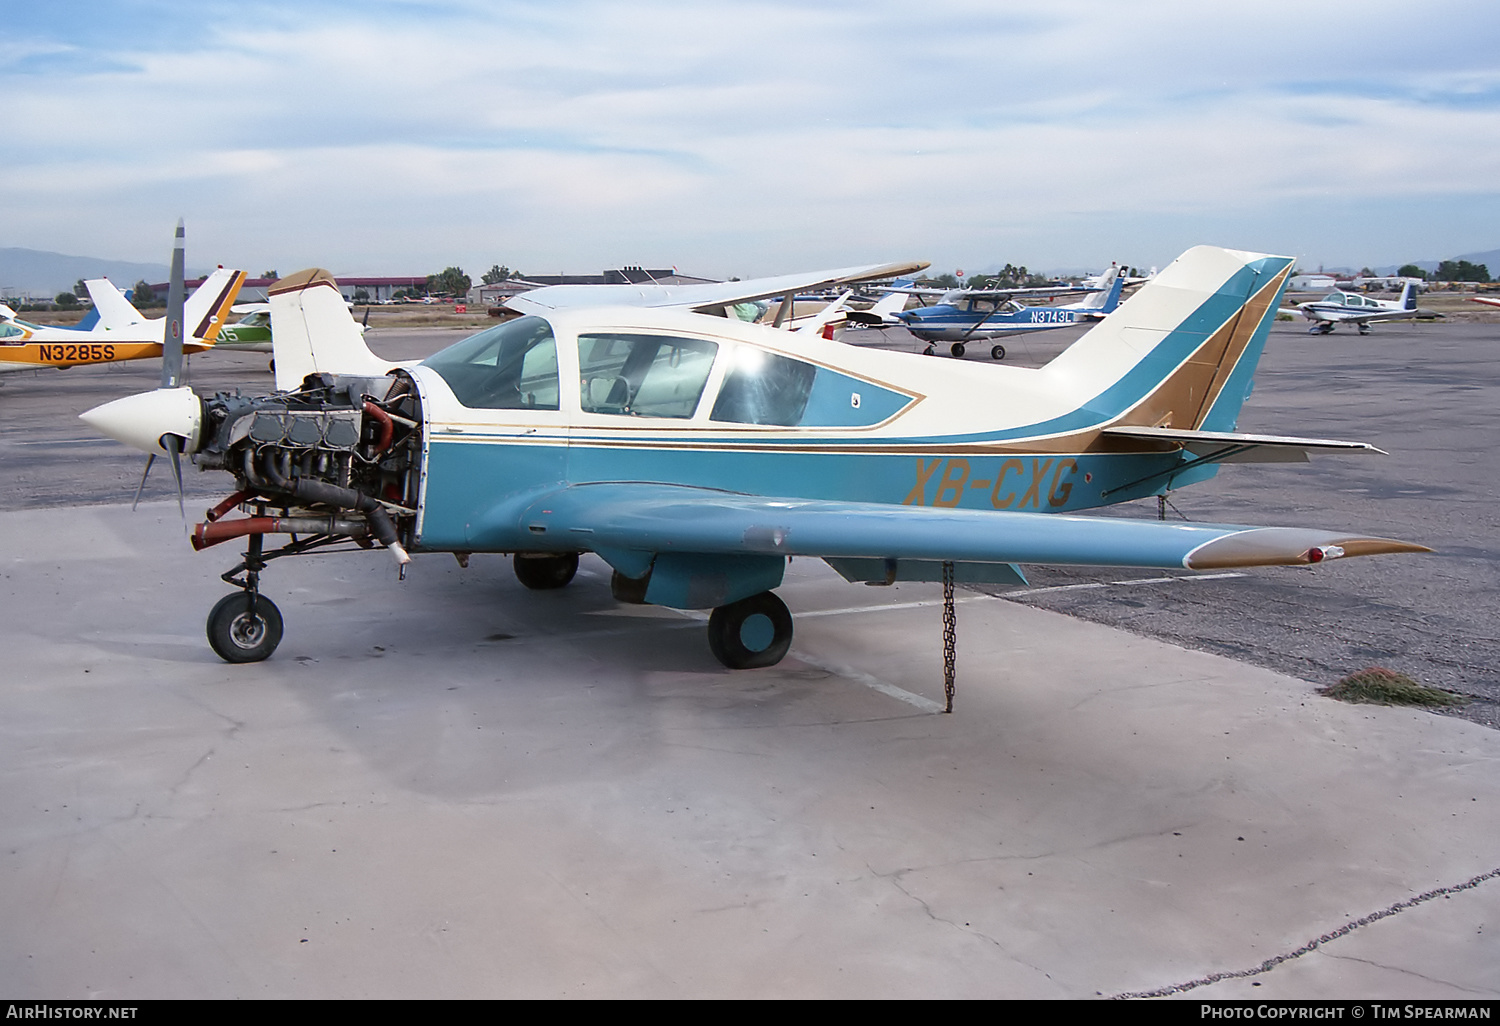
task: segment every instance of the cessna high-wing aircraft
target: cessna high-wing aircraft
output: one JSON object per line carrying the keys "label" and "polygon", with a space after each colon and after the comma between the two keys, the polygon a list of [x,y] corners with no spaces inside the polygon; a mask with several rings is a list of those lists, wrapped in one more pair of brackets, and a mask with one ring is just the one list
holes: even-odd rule
{"label": "cessna high-wing aircraft", "polygon": [[1335,291],[1320,299],[1301,303],[1294,308],[1312,323],[1309,334],[1330,334],[1338,324],[1355,324],[1361,335],[1369,334],[1371,322],[1413,318],[1418,314],[1413,280],[1407,279],[1399,299],[1392,301],[1375,300],[1355,292]]}
{"label": "cessna high-wing aircraft", "polygon": [[216,341],[216,347],[237,350],[269,353],[273,352],[270,310],[269,304],[256,303],[237,305],[231,312],[242,316],[240,320],[227,324],[222,328]]}
{"label": "cessna high-wing aircraft", "polygon": [[[36,326],[10,316],[0,321],[0,373],[153,358],[163,356],[163,336],[167,319],[145,319],[115,287],[105,279],[86,281],[96,316],[88,329]],[[242,271],[219,268],[185,301],[184,316],[190,332],[183,346],[185,352],[200,352],[212,346],[247,275]]]}
{"label": "cessna high-wing aircraft", "polygon": [[[232,474],[235,488],[193,531],[196,549],[245,537],[245,558],[223,578],[238,587],[209,613],[209,644],[230,663],[266,659],[282,638],[282,615],[259,587],[270,561],[344,543],[385,547],[404,570],[412,552],[510,553],[518,579],[534,590],[568,585],[584,551],[611,565],[618,600],[709,611],[708,646],[730,668],[774,665],[792,643],[792,616],[776,594],[789,556],[821,557],[850,582],[942,581],[949,604],[954,581],[1024,583],[1018,563],[1114,565],[1192,569],[1311,564],[1346,556],[1425,551],[1421,546],[1344,531],[1248,527],[1078,516],[1075,511],[1153,495],[1212,475],[1220,462],[1305,461],[1309,452],[1379,452],[1361,443],[1242,434],[1234,429],[1293,261],[1202,246],[1181,257],[1046,367],[965,366],[843,344],[722,316],[724,304],[827,284],[828,274],[603,296],[556,287],[516,297],[526,315],[472,336],[415,365],[396,368],[368,351],[328,272],[309,269],[270,287],[278,377],[300,375],[291,388],[261,397],[222,393],[205,399],[166,381],[159,390],[114,401],[82,415],[96,429],[151,454],[189,452],[200,468]],[[877,267],[835,273],[849,282]],[[293,536],[273,549],[267,536]]]}
{"label": "cessna high-wing aircraft", "polygon": [[[1105,273],[1101,288],[1080,302],[1066,305],[1028,306],[1016,301],[1019,296],[1040,298],[1075,293],[1088,290],[1070,286],[1021,289],[959,289],[944,293],[936,304],[893,313],[915,337],[928,343],[924,355],[933,355],[936,343],[949,341],[951,355],[962,358],[970,341],[990,340],[1009,335],[1053,329],[1104,316],[1114,310],[1118,304],[1123,283],[1117,266]],[[1003,359],[1006,351],[1001,343],[991,348],[992,359]]]}

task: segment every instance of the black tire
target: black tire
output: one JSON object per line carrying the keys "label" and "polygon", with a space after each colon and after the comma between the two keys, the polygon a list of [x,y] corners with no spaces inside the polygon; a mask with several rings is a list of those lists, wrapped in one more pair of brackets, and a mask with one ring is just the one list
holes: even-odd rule
{"label": "black tire", "polygon": [[713,610],[708,625],[708,641],[713,654],[722,664],[731,669],[767,667],[778,663],[789,650],[793,634],[792,616],[786,606],[774,593],[767,591]]}
{"label": "black tire", "polygon": [[251,597],[248,592],[241,591],[224,596],[211,610],[207,622],[207,638],[212,649],[220,658],[230,663],[247,663],[265,660],[276,650],[283,636],[283,619],[276,605],[264,596],[256,595],[254,616],[249,613]]}
{"label": "black tire", "polygon": [[1005,346],[997,344],[992,347],[991,354],[992,359],[997,360],[1004,360],[1006,353]]}
{"label": "black tire", "polygon": [[535,590],[550,590],[564,587],[573,579],[578,567],[578,553],[516,553],[513,558],[513,567],[517,578],[525,587]]}
{"label": "black tire", "polygon": [[950,349],[951,355],[955,358],[963,358],[966,351],[966,347],[964,343],[960,342],[955,342]]}
{"label": "black tire", "polygon": [[923,351],[923,355],[930,356],[935,355],[935,347],[932,345],[927,345]]}

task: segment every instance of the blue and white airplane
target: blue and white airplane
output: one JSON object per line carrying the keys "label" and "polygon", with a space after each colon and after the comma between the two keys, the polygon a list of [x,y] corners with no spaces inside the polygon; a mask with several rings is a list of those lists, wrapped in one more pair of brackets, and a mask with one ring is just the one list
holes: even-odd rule
{"label": "blue and white airplane", "polygon": [[[963,357],[968,343],[976,340],[987,341],[1010,335],[1060,328],[1105,316],[1117,307],[1123,285],[1118,267],[1112,267],[1104,275],[1097,291],[1074,287],[994,289],[959,289],[945,292],[935,304],[894,313],[916,338],[928,343],[923,354],[932,355],[938,342],[949,342],[952,356]],[[1032,306],[1018,302],[1017,297],[1041,297],[1071,294],[1091,290],[1089,297],[1075,304]],[[996,343],[991,350],[992,359],[1004,359],[1005,347]],[[907,290],[920,295],[922,290]]]}
{"label": "blue and white airplane", "polygon": [[[151,453],[189,452],[199,467],[232,474],[235,489],[194,528],[195,548],[246,538],[245,558],[223,578],[239,588],[217,603],[207,622],[211,647],[228,662],[260,661],[274,652],[284,630],[280,611],[259,589],[268,562],[344,543],[384,546],[404,569],[414,553],[508,553],[523,584],[542,590],[568,585],[585,551],[610,564],[617,600],[708,611],[708,646],[726,667],[757,667],[779,662],[792,642],[792,617],[776,593],[790,556],[821,557],[850,582],[943,581],[950,602],[953,581],[1025,583],[1017,563],[1115,565],[1196,570],[1319,563],[1347,556],[1426,551],[1422,546],[1340,530],[1265,528],[1080,516],[1079,511],[1154,495],[1212,476],[1220,463],[1305,461],[1309,452],[1379,453],[1363,443],[1244,434],[1235,429],[1293,260],[1202,246],[1186,253],[1044,368],[964,365],[842,344],[724,316],[726,303],[809,288],[828,274],[616,294],[540,288],[510,301],[525,315],[472,336],[414,365],[396,367],[369,352],[327,271],[301,271],[270,287],[277,371],[305,375],[285,390],[259,397],[163,388],[91,409],[83,418],[104,433]],[[267,537],[293,536],[273,549]]]}
{"label": "blue and white airplane", "polygon": [[1392,301],[1376,300],[1357,293],[1337,290],[1320,299],[1300,303],[1293,309],[1312,322],[1309,334],[1330,334],[1338,324],[1354,324],[1361,335],[1369,335],[1371,322],[1410,319],[1419,315],[1415,293],[1416,280],[1406,279],[1400,297]]}

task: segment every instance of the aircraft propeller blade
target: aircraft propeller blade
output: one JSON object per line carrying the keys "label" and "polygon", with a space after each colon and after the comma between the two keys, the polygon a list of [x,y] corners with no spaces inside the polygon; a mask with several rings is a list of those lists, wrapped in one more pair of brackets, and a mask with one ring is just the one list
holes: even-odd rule
{"label": "aircraft propeller blade", "polygon": [[161,388],[175,388],[179,386],[183,363],[183,336],[185,297],[185,228],[183,219],[179,219],[175,234],[170,276],[166,320],[163,339]]}
{"label": "aircraft propeller blade", "polygon": [[136,510],[151,469],[156,457],[154,453],[148,454],[148,458],[136,493],[132,505],[132,513]]}
{"label": "aircraft propeller blade", "polygon": [[168,435],[163,441],[171,457],[173,470],[176,481],[180,512],[185,529],[186,527],[184,486],[180,458],[183,441],[178,435]]}

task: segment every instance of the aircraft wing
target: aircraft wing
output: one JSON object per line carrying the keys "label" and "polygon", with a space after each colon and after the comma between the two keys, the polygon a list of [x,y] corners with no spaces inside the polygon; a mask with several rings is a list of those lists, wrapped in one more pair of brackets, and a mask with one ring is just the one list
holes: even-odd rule
{"label": "aircraft wing", "polygon": [[1264,528],[1067,515],[764,497],[675,485],[623,482],[571,485],[543,495],[521,513],[521,523],[530,533],[596,552],[613,564],[635,562],[642,574],[652,558],[667,554],[738,556],[800,556],[1009,564],[1106,565],[1204,570],[1261,565],[1304,565],[1342,556],[1431,551],[1423,546],[1348,532],[1276,527]]}
{"label": "aircraft wing", "polygon": [[558,285],[539,288],[505,300],[505,306],[522,313],[544,314],[558,310],[605,306],[626,306],[656,308],[682,308],[700,312],[715,312],[729,305],[821,289],[887,279],[912,274],[929,266],[927,262],[905,262],[879,265],[868,265],[739,281],[685,285],[628,284],[612,285]]}
{"label": "aircraft wing", "polygon": [[1315,452],[1349,454],[1364,453],[1386,455],[1384,451],[1367,443],[1325,439],[1137,426],[1104,427],[1102,434],[1109,436],[1170,442],[1179,445],[1195,456],[1208,458],[1208,462],[1223,463],[1260,463],[1307,462],[1309,453]]}
{"label": "aircraft wing", "polygon": [[1099,288],[1088,286],[1047,286],[1031,288],[973,288],[965,290],[966,298],[981,298],[1001,300],[1016,298],[1048,298],[1057,296],[1104,291]]}

